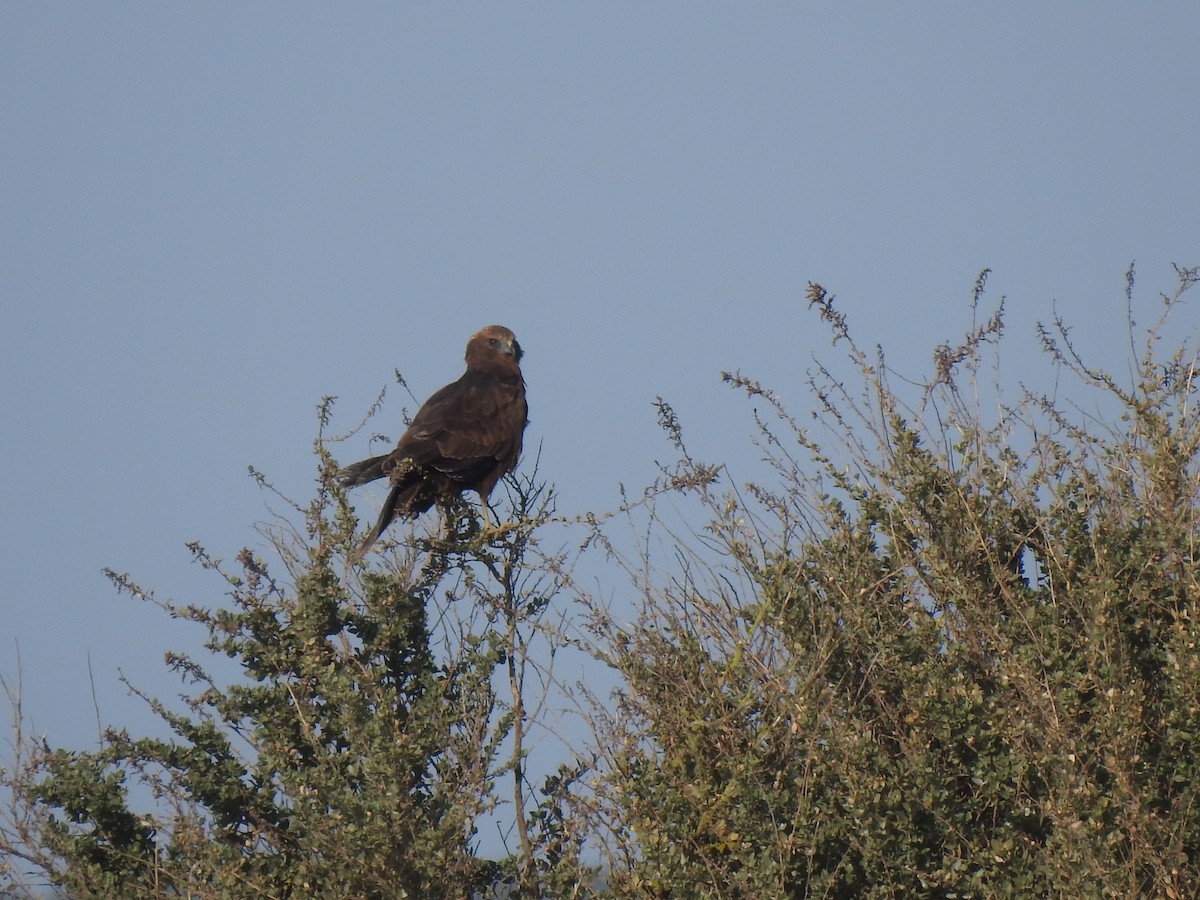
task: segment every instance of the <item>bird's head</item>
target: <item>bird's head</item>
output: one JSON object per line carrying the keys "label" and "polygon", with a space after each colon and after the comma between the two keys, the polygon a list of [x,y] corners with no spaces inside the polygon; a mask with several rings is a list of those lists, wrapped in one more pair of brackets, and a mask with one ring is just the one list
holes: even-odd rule
{"label": "bird's head", "polygon": [[512,331],[506,327],[498,325],[490,325],[473,335],[467,345],[466,358],[469,367],[474,366],[507,362],[508,365],[514,365],[522,359],[523,352]]}

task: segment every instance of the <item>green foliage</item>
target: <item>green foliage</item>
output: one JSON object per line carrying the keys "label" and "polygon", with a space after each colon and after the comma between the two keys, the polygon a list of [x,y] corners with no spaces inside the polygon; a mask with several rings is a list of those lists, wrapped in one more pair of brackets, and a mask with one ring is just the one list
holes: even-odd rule
{"label": "green foliage", "polygon": [[[17,767],[0,777],[14,798],[0,824],[0,890],[21,862],[73,897],[866,897],[1191,896],[1200,882],[1200,582],[1200,434],[1195,357],[1186,339],[1168,346],[1172,318],[1197,272],[1186,269],[1123,379],[1085,364],[1061,320],[1041,329],[1042,349],[1079,396],[1072,405],[1027,390],[1014,398],[980,374],[1003,335],[1002,309],[971,328],[960,344],[935,348],[930,382],[915,387],[858,347],[833,299],[814,284],[808,299],[847,354],[851,376],[821,366],[808,379],[817,407],[812,430],[802,428],[770,390],[742,375],[725,376],[752,403],[766,477],[735,487],[726,468],[694,459],[672,407],[658,400],[659,421],[679,456],[656,484],[613,516],[585,516],[580,553],[602,563],[599,600],[574,582],[572,554],[541,549],[552,498],[530,480],[514,487],[511,524],[483,534],[473,516],[451,509],[436,538],[413,534],[366,566],[346,563],[355,523],[321,439],[317,498],[303,512],[303,534],[275,535],[281,576],[248,551],[230,569],[196,545],[195,557],[223,580],[230,602],[211,608],[159,602],[117,574],[117,586],[205,629],[210,652],[237,661],[245,677],[220,685],[199,662],[176,654],[168,662],[194,689],[183,712],[146,697],[171,736],[151,739],[112,729],[97,752],[53,749],[23,738],[17,697]],[[590,653],[577,691],[584,732],[560,734],[568,693],[551,670],[557,654]],[[510,813],[511,856],[484,860],[477,848],[481,820]],[[580,753],[556,768],[529,765],[536,728],[560,736]],[[149,791],[156,802],[145,812],[130,798]],[[621,541],[618,524],[628,523],[639,540]],[[974,313],[984,297],[985,272],[976,284]],[[535,789],[529,770],[553,772]]]}
{"label": "green foliage", "polygon": [[[755,418],[778,484],[717,492],[714,471],[687,456],[664,476],[663,489],[693,493],[711,513],[706,535],[675,544],[676,565],[655,571],[650,548],[629,567],[643,600],[637,622],[621,627],[596,606],[593,621],[601,653],[626,678],[617,715],[603,719],[606,777],[598,792],[609,841],[614,890],[623,896],[1188,896],[1200,881],[1200,674],[1197,566],[1200,423],[1192,352],[1184,342],[1163,359],[1158,348],[1172,311],[1196,274],[1183,270],[1179,294],[1167,300],[1129,387],[1083,364],[1060,321],[1042,337],[1052,358],[1119,413],[1111,429],[1092,417],[1078,424],[1044,397],[1029,394],[987,416],[978,371],[984,348],[1001,337],[1001,313],[935,355],[935,377],[910,407],[890,388],[887,364],[859,352],[831,298],[815,285],[809,296],[863,375],[861,396],[823,368],[811,383],[831,439],[823,447],[795,423],[772,393],[741,375],[726,378],[776,418]],[[679,424],[669,410],[659,418],[682,451]]]}
{"label": "green foliage", "polygon": [[[244,678],[220,686],[196,660],[173,654],[167,660],[195,688],[183,713],[145,698],[171,734],[163,740],[110,729],[97,752],[53,750],[23,744],[22,764],[12,778],[21,809],[2,836],[6,848],[72,897],[461,897],[537,883],[538,870],[576,862],[557,841],[553,865],[541,862],[531,840],[524,849],[529,861],[480,859],[475,849],[477,822],[497,805],[496,778],[522,762],[504,747],[524,730],[521,695],[503,702],[494,687],[503,672],[524,673],[530,617],[544,609],[550,595],[523,592],[533,519],[547,499],[527,485],[517,489],[518,523],[502,535],[481,534],[474,516],[454,511],[442,539],[415,539],[380,567],[346,566],[354,542],[353,517],[332,477],[337,468],[318,441],[321,468],[318,497],[305,512],[307,540],[276,538],[291,583],[277,580],[263,560],[244,550],[232,570],[193,544],[196,560],[224,580],[231,603],[214,608],[159,602],[125,576],[109,573],[119,587],[207,630],[207,650],[239,662]],[[157,801],[152,810],[135,814],[125,788],[130,776]],[[431,609],[441,618],[440,632],[429,624]]]}

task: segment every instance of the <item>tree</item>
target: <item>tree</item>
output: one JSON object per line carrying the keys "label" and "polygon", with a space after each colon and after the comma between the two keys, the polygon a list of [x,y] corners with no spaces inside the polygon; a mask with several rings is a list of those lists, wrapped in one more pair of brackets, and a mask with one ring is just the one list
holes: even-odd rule
{"label": "tree", "polygon": [[[615,893],[625,896],[1186,896],[1200,883],[1200,627],[1197,366],[1187,340],[1163,354],[1162,343],[1196,270],[1180,270],[1180,284],[1136,359],[1131,385],[1084,362],[1060,319],[1040,331],[1049,358],[1117,414],[1107,422],[1028,391],[989,414],[980,362],[1003,333],[1002,307],[955,346],[936,349],[933,376],[907,405],[885,360],[860,351],[832,297],[813,284],[808,297],[860,374],[861,393],[823,367],[809,381],[829,440],[819,443],[765,387],[737,373],[724,376],[755,404],[760,445],[771,464],[771,481],[721,488],[727,470],[693,460],[669,405],[659,415],[681,458],[632,517],[648,511],[651,544],[625,564],[641,597],[640,615],[627,626],[590,600],[597,653],[624,675],[615,710],[596,697],[606,776],[589,805],[596,827],[608,826],[608,861]],[[697,498],[710,519],[702,533],[672,528],[656,502],[666,492]],[[985,271],[976,285],[974,311],[984,296]]]}
{"label": "tree", "polygon": [[[118,588],[206,629],[208,650],[240,662],[245,679],[220,686],[198,660],[171,655],[168,664],[195,688],[184,712],[173,711],[152,696],[144,699],[174,734],[166,741],[109,729],[98,752],[54,749],[19,740],[18,768],[4,776],[15,796],[0,847],[73,897],[468,897],[483,892],[535,891],[540,877],[552,878],[541,842],[522,773],[526,722],[523,686],[531,626],[554,592],[548,581],[530,581],[526,555],[534,552],[533,525],[548,515],[551,497],[531,482],[514,485],[516,527],[490,538],[465,506],[450,511],[441,537],[411,538],[382,564],[369,568],[345,563],[354,546],[354,518],[335,476],[337,467],[320,437],[317,497],[303,512],[305,534],[276,532],[274,542],[288,577],[281,580],[260,557],[243,550],[232,569],[193,544],[195,558],[225,581],[233,607],[178,606],[142,590],[128,576],[108,573]],[[500,802],[495,783],[506,772],[513,773],[520,845],[510,859],[488,860],[476,855],[476,824]],[[131,780],[152,793],[158,808],[135,812],[126,789]],[[554,865],[574,863],[569,841],[555,839]],[[506,700],[496,689],[503,682],[514,691]],[[330,411],[328,400],[321,408],[322,432]]]}

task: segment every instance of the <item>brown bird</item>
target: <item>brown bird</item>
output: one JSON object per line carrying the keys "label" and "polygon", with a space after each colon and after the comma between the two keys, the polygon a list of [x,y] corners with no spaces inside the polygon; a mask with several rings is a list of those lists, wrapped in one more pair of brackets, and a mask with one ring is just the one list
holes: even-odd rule
{"label": "brown bird", "polygon": [[492,324],[471,337],[465,350],[466,372],[456,381],[435,392],[419,410],[392,452],[351,464],[338,472],[343,484],[350,488],[386,476],[392,485],[377,522],[354,558],[361,558],[396,516],[415,517],[428,510],[436,502],[444,502],[468,489],[479,493],[484,522],[489,528],[488,497],[501,478],[517,466],[529,413],[519,361],[524,353],[510,329]]}

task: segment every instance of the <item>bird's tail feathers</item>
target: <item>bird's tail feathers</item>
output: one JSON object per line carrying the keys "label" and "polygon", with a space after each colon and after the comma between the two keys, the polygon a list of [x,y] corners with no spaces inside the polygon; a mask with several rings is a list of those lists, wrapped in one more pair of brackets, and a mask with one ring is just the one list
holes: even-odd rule
{"label": "bird's tail feathers", "polygon": [[342,484],[348,487],[355,487],[383,477],[387,474],[383,464],[389,458],[390,454],[385,454],[357,462],[344,467],[338,471],[337,475]]}
{"label": "bird's tail feathers", "polygon": [[435,501],[434,494],[423,479],[418,478],[393,485],[383,505],[376,523],[362,543],[352,554],[350,560],[352,564],[361,560],[397,516],[404,518],[414,517],[428,510]]}

